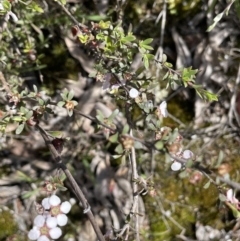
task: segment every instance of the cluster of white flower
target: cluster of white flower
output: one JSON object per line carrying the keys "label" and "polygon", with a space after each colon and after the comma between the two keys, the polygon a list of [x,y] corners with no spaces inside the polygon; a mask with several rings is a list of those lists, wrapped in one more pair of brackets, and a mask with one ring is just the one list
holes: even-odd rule
{"label": "cluster of white flower", "polygon": [[28,238],[31,240],[44,241],[50,241],[51,239],[55,240],[59,238],[62,234],[62,230],[58,226],[62,227],[66,225],[69,218],[65,215],[70,211],[71,207],[71,204],[67,201],[61,203],[61,199],[57,196],[56,195],[52,195],[52,196],[43,199],[42,202],[42,206],[44,210],[42,213],[35,217],[34,221],[34,225],[32,229],[30,230],[28,234]]}

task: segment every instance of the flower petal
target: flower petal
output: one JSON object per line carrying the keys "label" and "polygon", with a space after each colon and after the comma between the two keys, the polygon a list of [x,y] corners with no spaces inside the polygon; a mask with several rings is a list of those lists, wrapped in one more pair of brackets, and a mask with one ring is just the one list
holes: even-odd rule
{"label": "flower petal", "polygon": [[56,206],[60,204],[61,203],[61,199],[57,196],[56,195],[52,195],[49,199],[49,204],[52,206]]}
{"label": "flower petal", "polygon": [[193,157],[194,156],[193,152],[189,150],[185,150],[183,153],[183,158],[185,159],[189,159]]}
{"label": "flower petal", "polygon": [[62,230],[58,227],[54,227],[56,228],[50,229],[49,234],[52,239],[58,239],[62,234]]}
{"label": "flower petal", "polygon": [[179,171],[182,167],[182,164],[179,162],[173,162],[171,166],[171,170],[175,171]]}
{"label": "flower petal", "polygon": [[68,218],[65,214],[61,214],[57,215],[57,224],[60,226],[65,226],[67,224]]}
{"label": "flower petal", "polygon": [[42,215],[37,215],[34,220],[34,224],[36,227],[40,227],[39,228],[44,226],[45,222],[45,217]]}
{"label": "flower petal", "polygon": [[37,241],[50,241],[48,237],[44,235],[42,236],[40,236]]}
{"label": "flower petal", "polygon": [[168,102],[164,101],[160,104],[159,108],[161,113],[163,117],[167,117],[168,115],[167,107],[167,103]]}
{"label": "flower petal", "polygon": [[51,207],[49,202],[49,198],[44,198],[42,201],[42,206],[46,209],[50,209],[50,207]]}
{"label": "flower petal", "polygon": [[40,236],[40,232],[37,227],[33,227],[33,229],[31,229],[28,233],[28,238],[31,240],[37,240]]}
{"label": "flower petal", "polygon": [[66,214],[71,210],[71,206],[70,202],[66,201],[62,203],[60,207],[61,212],[65,213]]}
{"label": "flower petal", "polygon": [[55,217],[48,217],[46,221],[47,227],[51,228],[55,228],[57,225],[57,218]]}
{"label": "flower petal", "polygon": [[134,98],[138,97],[139,93],[139,91],[137,89],[133,88],[131,88],[129,92],[129,96],[132,98]]}

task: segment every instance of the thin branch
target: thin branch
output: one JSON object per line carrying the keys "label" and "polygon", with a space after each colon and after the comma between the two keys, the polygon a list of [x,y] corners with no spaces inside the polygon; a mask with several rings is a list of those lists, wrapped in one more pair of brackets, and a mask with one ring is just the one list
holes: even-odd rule
{"label": "thin branch", "polygon": [[58,1],[55,2],[62,8],[62,9],[66,14],[72,21],[74,24],[82,28],[87,28],[87,26],[78,22],[76,18],[69,12],[67,8]]}
{"label": "thin branch", "polygon": [[[133,203],[131,211],[134,215],[135,212],[135,235],[136,241],[140,241],[139,230],[139,222],[138,205],[138,200],[139,196],[138,189],[138,183],[135,181],[133,181],[133,195],[134,193],[133,199]],[[131,159],[130,157],[132,172],[132,180],[138,180],[137,164],[136,159],[136,155],[135,148],[136,147],[132,146],[131,151]],[[132,129],[130,132],[130,136],[132,136]]]}
{"label": "thin branch", "polygon": [[61,155],[58,153],[51,141],[48,134],[43,128],[38,125],[37,126],[37,127],[41,134],[53,157],[55,161],[60,167],[64,172],[72,186],[74,192],[80,202],[81,202],[84,209],[84,212],[88,217],[97,236],[99,240],[100,241],[105,241],[104,237],[94,217],[87,200],[86,199],[82,191],[75,180],[71,173],[67,168],[65,164],[62,161]]}

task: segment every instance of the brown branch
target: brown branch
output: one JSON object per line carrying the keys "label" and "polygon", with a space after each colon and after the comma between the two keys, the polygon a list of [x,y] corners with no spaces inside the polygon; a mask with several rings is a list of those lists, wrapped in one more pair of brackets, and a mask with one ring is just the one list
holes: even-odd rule
{"label": "brown branch", "polygon": [[[135,235],[136,241],[140,241],[139,230],[139,225],[138,202],[139,198],[138,187],[138,183],[135,181],[133,181],[133,203],[131,211],[134,215],[135,213]],[[136,159],[135,147],[133,146],[131,149],[131,158],[130,158],[132,170],[132,180],[138,180],[137,164]],[[132,137],[132,131],[131,129],[130,134]]]}
{"label": "brown branch", "polygon": [[88,217],[97,236],[99,240],[100,241],[105,241],[105,240],[101,231],[94,217],[87,200],[86,199],[82,191],[75,180],[71,173],[67,168],[65,164],[62,161],[61,155],[59,154],[53,145],[47,133],[43,128],[38,125],[37,126],[37,127],[41,134],[53,157],[55,161],[60,167],[64,172],[72,186],[74,192],[79,201],[81,202],[84,209],[84,212]]}

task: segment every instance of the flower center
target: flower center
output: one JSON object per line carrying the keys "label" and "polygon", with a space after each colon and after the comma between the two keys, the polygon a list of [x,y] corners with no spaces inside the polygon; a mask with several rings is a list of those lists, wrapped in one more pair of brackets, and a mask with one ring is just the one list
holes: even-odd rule
{"label": "flower center", "polygon": [[60,206],[54,206],[56,207],[52,207],[51,210],[51,214],[54,216],[56,216],[61,213],[60,210]]}
{"label": "flower center", "polygon": [[46,226],[44,226],[40,228],[40,232],[42,236],[43,235],[48,236],[49,232],[49,228]]}

